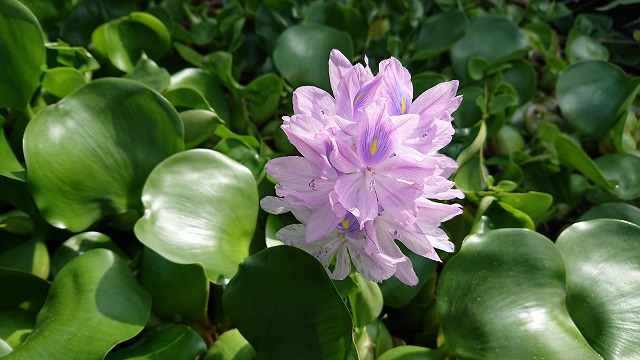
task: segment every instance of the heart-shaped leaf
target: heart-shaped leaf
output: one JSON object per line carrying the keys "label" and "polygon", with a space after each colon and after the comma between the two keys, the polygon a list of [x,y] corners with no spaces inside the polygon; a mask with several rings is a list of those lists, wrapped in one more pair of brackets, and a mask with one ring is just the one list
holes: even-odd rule
{"label": "heart-shaped leaf", "polygon": [[634,330],[640,328],[640,300],[638,296],[640,288],[640,227],[623,221],[611,219],[600,219],[575,224],[563,231],[555,244],[566,262],[567,284],[567,306],[573,320],[592,347],[606,359],[634,359],[640,351],[640,340]]}
{"label": "heart-shaped leaf", "polygon": [[183,149],[182,124],[176,111],[165,99],[145,86],[131,80],[117,79],[101,79],[92,82],[53,105],[40,111],[28,124],[24,137],[24,150],[28,173],[28,181],[36,203],[44,218],[52,225],[77,232],[85,229],[104,216],[142,210],[140,198],[143,185],[150,171],[163,159]]}
{"label": "heart-shaped leaf", "polygon": [[314,258],[300,249],[289,246],[276,246],[261,251],[245,260],[240,266],[239,271],[229,283],[224,293],[223,301],[225,309],[242,334],[253,346],[260,359],[321,359],[325,360],[338,359],[358,359],[352,337],[352,320],[345,305],[333,286],[322,265]]}
{"label": "heart-shaped leaf", "polygon": [[126,263],[118,256],[106,249],[94,249],[76,258],[61,270],[52,283],[46,302],[37,317],[34,329],[30,336],[11,353],[5,357],[9,360],[18,359],[68,359],[71,353],[74,358],[91,359],[103,358],[113,346],[134,336],[142,330],[149,317],[151,303],[148,295],[134,279]]}
{"label": "heart-shaped leaf", "polygon": [[210,280],[221,283],[230,278],[236,273],[238,264],[249,255],[249,247],[256,224],[258,209],[258,198],[257,187],[253,176],[247,168],[222,154],[211,150],[201,149],[194,149],[177,154],[167,159],[156,167],[145,184],[142,199],[146,209],[144,217],[139,220],[135,226],[135,235],[147,246],[164,257],[174,262],[182,264],[199,263],[203,265]]}
{"label": "heart-shaped leaf", "polygon": [[448,351],[456,357],[474,359],[558,358],[601,359],[599,355],[591,348],[571,319],[565,305],[565,270],[563,260],[553,243],[540,234],[522,229],[500,229],[468,237],[457,255],[450,259],[440,275],[437,294],[437,307]]}
{"label": "heart-shaped leaf", "polygon": [[569,122],[586,134],[596,139],[602,137],[607,131],[622,115],[637,93],[640,84],[640,80],[631,78],[619,68],[607,62],[595,60],[586,60],[572,64],[559,76],[556,86],[558,104],[563,114]]}
{"label": "heart-shaped leaf", "polygon": [[294,88],[304,85],[313,85],[331,91],[328,74],[328,64],[330,51],[338,48],[349,60],[353,55],[353,47],[350,36],[346,33],[326,26],[314,24],[304,24],[290,27],[281,34],[273,54],[273,60],[277,69]]}

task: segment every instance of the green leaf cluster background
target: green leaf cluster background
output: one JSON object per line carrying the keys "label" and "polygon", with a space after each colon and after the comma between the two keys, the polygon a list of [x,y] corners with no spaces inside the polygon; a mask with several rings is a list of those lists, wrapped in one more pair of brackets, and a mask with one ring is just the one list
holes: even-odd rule
{"label": "green leaf cluster background", "polygon": [[[331,1],[309,0],[4,0],[0,2],[0,326],[0,357],[8,359],[217,359],[637,359],[640,349],[640,137],[639,108],[640,23],[630,1],[599,2],[471,0]],[[464,213],[442,225],[457,247],[438,264],[407,252],[421,281],[413,288],[391,279],[377,285],[355,273],[341,281],[331,281],[315,258],[298,249],[279,245],[274,234],[294,218],[267,214],[259,209],[258,199],[274,193],[274,184],[262,170],[268,159],[297,153],[279,127],[282,116],[292,113],[291,94],[297,86],[312,85],[329,90],[327,56],[335,47],[355,62],[367,57],[375,72],[378,61],[394,55],[411,71],[415,95],[444,80],[459,79],[463,102],[454,115],[455,136],[443,152],[459,162],[455,186],[465,192]]]}

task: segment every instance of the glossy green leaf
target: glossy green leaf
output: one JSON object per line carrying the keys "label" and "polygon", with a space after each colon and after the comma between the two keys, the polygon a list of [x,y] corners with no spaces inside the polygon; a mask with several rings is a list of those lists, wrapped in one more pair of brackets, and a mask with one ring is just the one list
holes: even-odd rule
{"label": "glossy green leaf", "polygon": [[276,233],[285,226],[290,224],[299,223],[299,222],[290,212],[285,214],[279,215],[269,214],[266,221],[265,226],[265,238],[266,246],[269,247],[283,245],[284,243],[276,237]]}
{"label": "glossy green leaf", "polygon": [[33,221],[28,214],[20,210],[16,209],[0,214],[0,229],[6,232],[17,235],[22,236],[29,236],[34,235],[35,230],[35,226]]}
{"label": "glossy green leaf", "polygon": [[66,96],[87,83],[87,80],[78,69],[60,67],[47,70],[44,75],[42,82],[42,88],[54,95],[61,98]]}
{"label": "glossy green leaf", "polygon": [[521,229],[502,229],[468,237],[457,255],[450,259],[440,275],[437,294],[437,308],[448,351],[456,357],[470,359],[555,358],[602,359],[588,344],[570,317],[565,304],[565,270],[563,260],[553,243],[543,236],[534,232]]}
{"label": "glossy green leaf", "polygon": [[39,112],[27,126],[24,139],[24,149],[30,187],[36,203],[44,218],[52,225],[74,231],[82,231],[104,216],[141,210],[140,194],[147,175],[159,162],[170,155],[183,149],[181,120],[174,109],[163,97],[137,82],[121,79],[101,79],[92,82],[57,103]]}
{"label": "glossy green leaf", "polygon": [[217,125],[220,124],[220,119],[214,111],[199,109],[194,109],[181,112],[180,116],[184,125],[185,133],[185,148],[189,149],[195,147],[200,144],[212,135]]}
{"label": "glossy green leaf", "polygon": [[243,94],[249,103],[249,111],[254,123],[261,124],[270,119],[273,119],[275,112],[278,108],[283,90],[283,80],[274,74],[267,74],[255,79],[243,89]]}
{"label": "glossy green leaf", "polygon": [[601,172],[604,178],[608,180],[613,186],[613,191],[620,199],[627,200],[631,200],[640,197],[640,175],[637,170],[640,169],[640,158],[636,156],[628,154],[608,154],[595,159],[595,163]]}
{"label": "glossy green leaf", "polygon": [[273,60],[277,69],[294,88],[305,85],[312,85],[330,91],[330,86],[328,74],[328,67],[329,55],[332,49],[339,49],[349,60],[353,55],[353,46],[349,35],[333,28],[315,24],[304,24],[290,27],[281,34],[273,54]]}
{"label": "glossy green leaf", "polygon": [[105,249],[94,249],[76,258],[60,271],[52,283],[45,305],[38,315],[33,333],[5,359],[67,359],[71,353],[75,358],[91,359],[103,358],[113,346],[134,336],[142,330],[148,319],[151,304],[149,297],[135,280],[126,264],[120,257]]}
{"label": "glossy green leaf", "polygon": [[24,167],[16,158],[4,134],[4,127],[5,119],[0,115],[0,176],[8,177],[15,180],[22,181],[26,181],[26,175]]}
{"label": "glossy green leaf", "polygon": [[230,120],[230,113],[229,108],[225,100],[225,96],[218,82],[213,74],[202,69],[190,68],[186,68],[172,75],[169,90],[181,88],[188,88],[196,91],[202,95],[222,119],[226,120]]}
{"label": "glossy green leaf", "polygon": [[383,295],[377,283],[368,280],[356,272],[353,277],[360,290],[348,296],[351,307],[351,312],[354,319],[354,325],[357,327],[362,327],[370,323],[380,315],[383,307]]}
{"label": "glossy green leaf", "polygon": [[37,236],[33,236],[32,238],[25,242],[8,250],[0,255],[0,267],[24,271],[35,275],[45,280],[49,277],[50,269],[50,257],[46,245],[41,237]]}
{"label": "glossy green leaf", "polygon": [[[472,20],[466,28],[464,36],[451,47],[451,61],[455,71],[461,80],[465,81],[469,79],[468,67],[468,63],[472,58],[476,57],[485,59],[490,67],[521,56],[526,50],[526,44],[525,40],[517,26],[512,22],[505,18],[493,15],[482,15]],[[491,42],[486,40],[491,38]]]}
{"label": "glossy green leaf", "polygon": [[259,358],[266,359],[302,358],[307,359],[356,359],[357,356],[352,338],[352,322],[348,311],[327,275],[322,265],[314,258],[300,249],[288,246],[277,246],[263,250],[247,259],[241,264],[238,272],[225,289],[223,300],[225,309],[242,334],[254,348]]}
{"label": "glossy green leaf", "polygon": [[115,242],[108,236],[99,232],[84,232],[72,236],[68,239],[58,248],[53,257],[51,263],[51,271],[54,276],[67,264],[72,260],[90,250],[98,248],[107,249],[122,257],[123,259],[127,259],[125,255]]}
{"label": "glossy green leaf", "polygon": [[0,52],[2,56],[2,65],[0,69],[0,107],[24,107],[29,101],[32,95],[40,83],[40,76],[45,60],[45,54],[44,41],[38,21],[28,8],[16,0],[5,0],[0,3]]}
{"label": "glossy green leaf", "polygon": [[567,277],[567,306],[574,321],[591,346],[606,359],[631,359],[636,357],[640,348],[640,341],[634,332],[629,330],[640,328],[640,300],[637,295],[640,290],[640,227],[626,222],[610,219],[602,219],[578,223],[564,230],[556,242],[557,246],[565,261]]}
{"label": "glossy green leaf", "polygon": [[590,209],[583,214],[578,219],[578,221],[583,221],[595,219],[605,218],[625,220],[640,226],[640,208],[626,203],[618,202],[613,203],[604,203]]}
{"label": "glossy green leaf", "polygon": [[209,281],[203,268],[198,264],[177,264],[166,259],[149,248],[144,248],[139,269],[139,281],[151,296],[153,313],[169,321],[183,322],[182,321],[195,323],[202,320],[206,313],[209,294]]}
{"label": "glossy green leaf", "polygon": [[101,67],[98,62],[88,50],[82,47],[71,46],[61,41],[53,43],[46,43],[48,67],[52,69],[59,67],[68,67],[76,69],[83,73],[97,70]]}
{"label": "glossy green leaf", "polygon": [[607,180],[597,166],[586,153],[582,150],[580,146],[567,136],[563,134],[555,137],[555,146],[559,160],[566,166],[570,168],[574,168],[580,172],[589,179],[599,186],[608,189],[613,188]]}
{"label": "glossy green leaf", "polygon": [[436,349],[436,350],[431,349],[412,345],[403,345],[389,350],[381,355],[377,360],[443,360],[447,358],[445,353],[441,350]]}
{"label": "glossy green leaf", "polygon": [[639,80],[630,78],[619,68],[607,62],[592,60],[588,60],[572,64],[559,76],[556,86],[558,104],[563,114],[569,122],[586,134],[596,139],[602,137],[622,115],[637,93],[640,84]]}
{"label": "glossy green leaf", "polygon": [[76,3],[72,0],[51,0],[47,1],[43,0],[20,0],[20,2],[27,6],[32,13],[36,16],[40,24],[46,29],[49,27],[54,27],[55,23],[56,23],[68,16]]}
{"label": "glossy green leaf", "polygon": [[240,333],[237,329],[231,329],[221,334],[220,336],[209,349],[206,354],[204,360],[253,360],[256,354],[254,349]]}
{"label": "glossy green leaf", "polygon": [[157,65],[154,61],[143,55],[137,62],[135,66],[130,73],[123,77],[126,78],[137,81],[145,85],[158,92],[162,92],[167,89],[171,81],[171,78],[167,70]]}
{"label": "glossy green leaf", "polygon": [[420,29],[417,34],[416,41],[416,52],[414,56],[415,60],[425,59],[431,57],[447,50],[458,40],[463,37],[467,23],[466,15],[458,10],[453,10],[428,17],[425,21],[421,22]]}
{"label": "glossy green leaf", "polygon": [[126,359],[131,360],[156,359],[189,360],[193,360],[206,351],[206,346],[201,337],[190,328],[184,325],[171,325],[149,333],[135,343],[125,348],[107,354],[104,360],[122,360]]}
{"label": "glossy green leaf", "polygon": [[253,148],[249,146],[244,142],[234,138],[230,137],[219,142],[214,149],[215,150],[226,155],[249,169],[257,180],[259,178],[264,174],[264,166],[266,162],[265,158],[261,157],[259,153]]}
{"label": "glossy green leaf", "polygon": [[152,59],[157,60],[169,50],[171,46],[169,31],[161,21],[152,15],[144,12],[132,12],[127,17],[109,22],[98,27],[92,34],[92,40],[98,51],[107,57],[112,64],[118,69],[128,73],[132,71],[135,65],[144,53]]}
{"label": "glossy green leaf", "polygon": [[249,255],[249,247],[256,224],[258,209],[258,197],[256,184],[254,178],[248,169],[229,158],[213,150],[199,149],[185,151],[169,158],[156,167],[149,177],[145,185],[142,197],[146,209],[144,217],[139,220],[135,227],[135,233],[139,240],[156,252],[173,262],[184,264],[199,263],[203,265],[211,281],[222,283],[236,273],[238,264]]}

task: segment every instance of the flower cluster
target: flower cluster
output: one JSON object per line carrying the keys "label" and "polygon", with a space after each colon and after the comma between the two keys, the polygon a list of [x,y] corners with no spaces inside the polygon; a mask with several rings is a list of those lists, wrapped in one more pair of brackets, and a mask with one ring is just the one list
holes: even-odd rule
{"label": "flower cluster", "polygon": [[406,284],[415,285],[418,281],[410,260],[402,252],[394,240],[402,242],[411,251],[426,258],[441,261],[433,248],[453,252],[453,246],[439,224],[461,213],[460,205],[432,201],[462,198],[463,194],[447,179],[457,167],[456,161],[436,152],[449,143],[454,132],[451,114],[460,105],[461,97],[456,95],[458,81],[440,83],[413,100],[413,88],[409,72],[394,57],[381,61],[378,75],[373,75],[367,63],[353,65],[341,52],[332,50],[329,62],[329,74],[333,96],[321,89],[309,86],[298,88],[293,95],[294,116],[283,118],[282,129],[302,155],[277,158],[268,162],[265,168],[267,173],[278,182],[276,190],[277,197],[266,197],[260,202],[263,209],[275,215],[291,211],[301,224],[287,225],[275,235],[286,244],[301,248],[317,258],[325,267],[332,279],[343,279],[351,272],[351,263],[366,278],[379,282],[394,276]]}

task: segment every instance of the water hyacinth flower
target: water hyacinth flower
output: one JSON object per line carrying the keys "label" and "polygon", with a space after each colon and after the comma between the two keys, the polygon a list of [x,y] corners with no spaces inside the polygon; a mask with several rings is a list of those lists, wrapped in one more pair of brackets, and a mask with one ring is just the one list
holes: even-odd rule
{"label": "water hyacinth flower", "polygon": [[456,161],[436,152],[449,143],[454,132],[451,114],[460,106],[461,96],[456,96],[458,81],[440,83],[414,99],[410,73],[394,57],[379,63],[379,72],[374,77],[367,63],[354,65],[337,50],[332,50],[329,61],[329,72],[332,94],[312,86],[299,87],[293,94],[293,116],[283,118],[282,129],[302,156],[290,156],[273,159],[266,164],[265,170],[276,182],[276,197],[266,197],[260,202],[263,210],[275,214],[291,212],[300,223],[284,227],[275,235],[286,244],[300,248],[319,259],[332,279],[343,279],[350,273],[352,266],[366,278],[379,282],[394,276],[406,284],[413,285],[419,283],[410,260],[399,248],[396,241],[403,243],[413,253],[440,262],[435,249],[452,252],[455,248],[439,225],[462,212],[460,205],[433,201],[463,198],[462,192],[453,188],[454,183],[448,180],[457,167]]}

